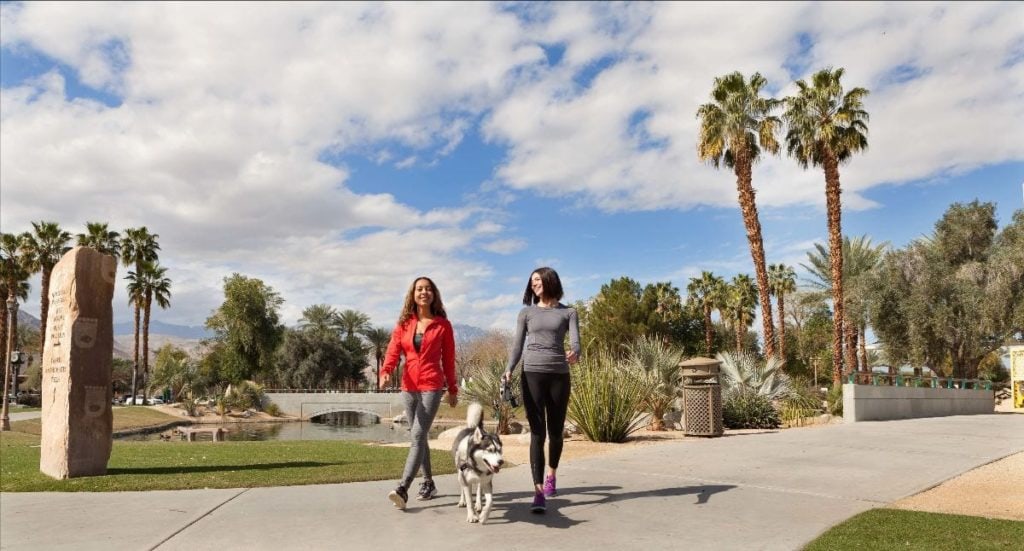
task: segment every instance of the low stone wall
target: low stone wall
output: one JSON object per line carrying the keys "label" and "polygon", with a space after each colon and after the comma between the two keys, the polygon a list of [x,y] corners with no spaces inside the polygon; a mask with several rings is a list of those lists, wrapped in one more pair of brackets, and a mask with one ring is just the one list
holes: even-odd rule
{"label": "low stone wall", "polygon": [[992,390],[922,388],[843,384],[843,417],[845,422],[874,421],[972,414],[989,414],[994,412],[994,394]]}

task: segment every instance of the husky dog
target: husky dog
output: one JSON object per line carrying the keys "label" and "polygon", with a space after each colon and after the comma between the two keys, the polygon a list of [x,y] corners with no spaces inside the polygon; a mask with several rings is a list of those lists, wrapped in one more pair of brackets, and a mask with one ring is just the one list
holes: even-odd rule
{"label": "husky dog", "polygon": [[[467,413],[467,426],[459,432],[454,441],[452,449],[461,491],[458,507],[467,507],[467,522],[486,522],[490,514],[492,503],[492,479],[499,471],[504,462],[502,455],[502,444],[498,435],[486,432],[483,425],[483,409],[480,403],[470,403]],[[476,500],[474,505],[473,500],[474,492]]]}

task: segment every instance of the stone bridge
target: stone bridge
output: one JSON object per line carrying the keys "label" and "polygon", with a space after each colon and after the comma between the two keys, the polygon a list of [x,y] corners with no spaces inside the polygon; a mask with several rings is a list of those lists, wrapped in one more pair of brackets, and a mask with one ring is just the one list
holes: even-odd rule
{"label": "stone bridge", "polygon": [[405,408],[401,393],[397,392],[355,392],[304,390],[270,390],[264,393],[266,401],[277,405],[284,414],[307,420],[320,415],[336,412],[356,412],[372,414],[383,420],[389,420],[404,412]]}

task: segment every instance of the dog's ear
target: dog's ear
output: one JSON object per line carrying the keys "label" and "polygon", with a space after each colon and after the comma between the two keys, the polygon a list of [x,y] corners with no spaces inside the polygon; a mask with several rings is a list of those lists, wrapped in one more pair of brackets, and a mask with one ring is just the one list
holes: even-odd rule
{"label": "dog's ear", "polygon": [[474,442],[479,442],[481,441],[483,437],[483,433],[481,428],[477,427],[474,431],[473,436]]}

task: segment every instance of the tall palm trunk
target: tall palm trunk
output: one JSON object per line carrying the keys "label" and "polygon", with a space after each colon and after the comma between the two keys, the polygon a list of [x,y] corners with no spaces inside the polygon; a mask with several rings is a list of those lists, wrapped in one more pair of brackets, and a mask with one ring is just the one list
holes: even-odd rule
{"label": "tall palm trunk", "polygon": [[713,344],[712,319],[711,320],[712,310],[710,305],[705,305],[703,309],[704,317],[705,339],[706,356],[711,357]]}
{"label": "tall palm trunk", "polygon": [[746,229],[756,275],[764,336],[766,355],[770,357],[776,357],[772,309],[768,294],[768,283],[762,235],[755,202],[755,193],[752,187],[752,171],[751,162],[746,153],[741,150],[735,165],[739,201]]}
{"label": "tall palm trunk", "polygon": [[871,367],[869,364],[866,348],[866,330],[862,325],[859,329],[859,345],[860,357],[862,369],[866,372],[871,372]]}
{"label": "tall palm trunk", "polygon": [[838,167],[838,161],[831,152],[826,152],[824,163],[824,168],[826,180],[826,194],[832,291],[834,313],[833,318],[833,335],[832,344],[833,366],[833,385],[842,385],[843,363],[843,343],[845,314],[842,278],[843,262],[842,245],[840,185]]}
{"label": "tall palm trunk", "polygon": [[844,320],[844,328],[846,345],[845,346],[845,361],[847,365],[847,373],[852,373],[860,370],[857,357],[858,337],[859,333],[855,325],[850,319]]}
{"label": "tall palm trunk", "polygon": [[0,343],[3,343],[0,346],[0,372],[2,372],[7,364],[7,349],[6,345],[7,333],[7,327],[8,309],[6,303],[6,296],[0,296]]}
{"label": "tall palm trunk", "polygon": [[148,357],[149,347],[149,331],[152,295],[152,291],[147,291],[145,298],[143,317],[142,341],[143,385],[142,389],[145,403],[145,399],[148,399],[149,355]]}
{"label": "tall palm trunk", "polygon": [[138,393],[139,361],[140,313],[140,307],[137,300],[133,300],[134,310],[134,346],[132,384],[131,404],[135,404],[135,397]]}
{"label": "tall palm trunk", "polygon": [[52,271],[53,267],[44,265],[41,272],[40,295],[41,308],[40,313],[40,338],[41,346],[45,349],[46,338],[47,334],[48,315],[49,303],[49,289]]}
{"label": "tall palm trunk", "polygon": [[785,317],[784,294],[779,292],[778,297],[779,323],[779,356],[785,366],[786,355],[785,352]]}
{"label": "tall palm trunk", "polygon": [[735,321],[735,336],[736,352],[741,354],[742,350],[742,346],[743,334],[745,327],[742,322],[738,317]]}

